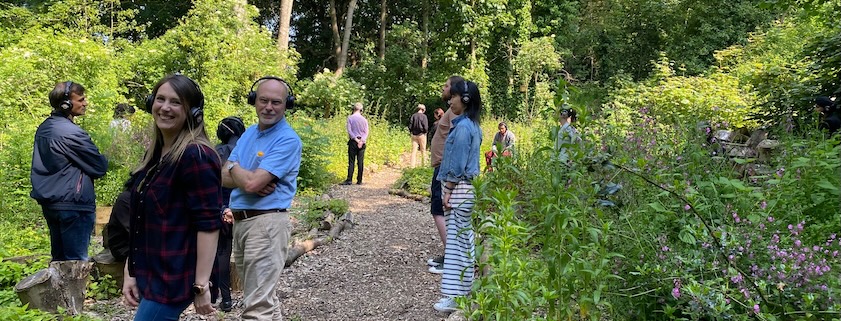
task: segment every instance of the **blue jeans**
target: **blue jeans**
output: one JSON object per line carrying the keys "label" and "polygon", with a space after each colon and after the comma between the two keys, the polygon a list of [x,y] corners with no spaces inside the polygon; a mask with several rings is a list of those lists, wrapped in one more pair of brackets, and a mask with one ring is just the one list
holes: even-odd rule
{"label": "blue jeans", "polygon": [[140,303],[134,318],[135,321],[178,321],[181,314],[193,301],[186,301],[182,303],[170,304],[164,304],[149,300],[141,299]]}
{"label": "blue jeans", "polygon": [[81,260],[88,260],[88,248],[95,221],[95,213],[87,211],[59,210],[50,210],[42,207],[44,216],[50,231],[51,249],[52,261]]}

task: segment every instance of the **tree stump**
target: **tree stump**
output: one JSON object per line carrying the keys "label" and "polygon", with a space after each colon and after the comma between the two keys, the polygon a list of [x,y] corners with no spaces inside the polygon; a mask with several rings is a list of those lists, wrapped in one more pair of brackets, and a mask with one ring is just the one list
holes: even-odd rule
{"label": "tree stump", "polygon": [[92,269],[93,263],[85,261],[58,261],[50,263],[49,267],[41,270],[19,282],[14,288],[21,302],[29,305],[27,307],[55,313],[61,306],[69,315],[78,315],[82,310],[84,305],[86,286]]}

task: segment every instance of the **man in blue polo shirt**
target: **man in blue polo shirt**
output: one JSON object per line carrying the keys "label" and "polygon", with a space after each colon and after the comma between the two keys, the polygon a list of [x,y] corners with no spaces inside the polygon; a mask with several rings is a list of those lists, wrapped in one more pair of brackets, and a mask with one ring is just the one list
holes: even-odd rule
{"label": "man in blue polo shirt", "polygon": [[296,181],[301,161],[302,141],[285,119],[285,111],[293,105],[294,97],[288,84],[279,77],[263,77],[254,82],[247,101],[254,106],[259,120],[257,125],[250,126],[238,141],[222,170],[223,186],[234,189],[231,195],[230,205],[233,222],[233,253],[238,273],[243,284],[243,303],[242,320],[282,320],[279,300],[276,295],[277,283],[285,263],[289,237],[289,218],[287,212],[296,191]]}

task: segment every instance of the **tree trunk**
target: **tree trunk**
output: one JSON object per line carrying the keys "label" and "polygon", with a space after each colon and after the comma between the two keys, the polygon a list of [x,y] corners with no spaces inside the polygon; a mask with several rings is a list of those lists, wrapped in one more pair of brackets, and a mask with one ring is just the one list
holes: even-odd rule
{"label": "tree trunk", "polygon": [[57,312],[60,306],[70,315],[78,315],[84,307],[85,294],[87,283],[93,263],[84,261],[57,261],[50,263],[49,267],[41,270],[19,282],[14,288],[22,304],[29,304],[28,307],[51,312]]}
{"label": "tree trunk", "polygon": [[421,67],[423,74],[427,70],[428,58],[429,26],[429,12],[430,10],[428,1],[423,1],[422,24],[423,39],[422,46],[422,54]]}
{"label": "tree trunk", "polygon": [[279,29],[277,43],[277,47],[279,51],[284,51],[289,48],[289,29],[290,23],[293,4],[294,0],[281,0],[280,7],[279,25]]}
{"label": "tree trunk", "polygon": [[345,24],[343,32],[344,34],[342,42],[341,52],[338,59],[338,65],[335,74],[338,79],[343,74],[343,70],[346,64],[348,54],[349,46],[349,42],[352,28],[353,18],[353,14],[357,1],[358,0],[351,0],[348,6],[348,11],[347,11]]}
{"label": "tree trunk", "polygon": [[329,2],[331,21],[331,28],[333,36],[333,56],[337,61],[338,66],[338,59],[341,54],[341,47],[338,23],[337,13],[335,0],[330,0]]}
{"label": "tree trunk", "polygon": [[381,3],[380,24],[379,43],[379,57],[381,61],[385,59],[385,45],[386,31],[387,9],[387,0],[382,0]]}

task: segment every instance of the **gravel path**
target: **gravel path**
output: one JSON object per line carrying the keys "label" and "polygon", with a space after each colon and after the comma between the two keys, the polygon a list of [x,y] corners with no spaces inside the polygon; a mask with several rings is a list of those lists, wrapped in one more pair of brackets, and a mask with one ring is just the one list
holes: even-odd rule
{"label": "gravel path", "polygon": [[281,279],[281,293],[284,316],[287,320],[313,321],[318,320],[442,320],[447,316],[436,312],[431,306],[439,297],[438,291],[440,276],[428,273],[425,260],[443,250],[434,229],[427,202],[418,202],[387,194],[389,187],[401,175],[397,169],[386,169],[367,178],[363,185],[337,186],[331,189],[329,196],[348,200],[356,224],[354,228],[343,232],[339,239],[302,257],[289,268]]}
{"label": "gravel path", "polygon": [[[430,215],[428,202],[419,202],[388,194],[388,189],[400,175],[399,169],[386,168],[381,171],[367,176],[363,185],[335,186],[328,192],[330,198],[348,199],[355,224],[353,228],[343,232],[338,239],[299,258],[281,277],[279,295],[282,301],[282,311],[285,321],[354,320],[443,320],[448,316],[435,311],[432,306],[439,298],[440,275],[427,273],[426,259],[443,251]],[[117,321],[132,320],[134,311],[122,304],[120,297],[105,301],[87,302],[86,314],[97,319]],[[240,305],[236,304],[232,312],[206,316],[195,314],[192,305],[182,314],[181,321],[204,320],[239,320]],[[241,292],[233,292],[235,303],[241,299]]]}

